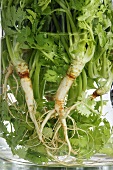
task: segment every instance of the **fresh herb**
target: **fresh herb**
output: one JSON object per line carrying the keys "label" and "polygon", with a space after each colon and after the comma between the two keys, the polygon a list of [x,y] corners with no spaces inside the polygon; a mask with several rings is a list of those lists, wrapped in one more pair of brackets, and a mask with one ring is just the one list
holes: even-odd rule
{"label": "fresh herb", "polygon": [[[3,87],[2,99],[0,105],[0,131],[10,147],[13,153],[18,155],[22,158],[26,159],[37,164],[46,163],[52,160],[57,162],[63,165],[67,165],[66,160],[71,156],[76,165],[77,160],[81,162],[85,158],[89,158],[100,151],[105,145],[110,137],[111,129],[109,122],[103,117],[102,110],[104,104],[107,104],[102,99],[102,95],[109,91],[111,85],[113,80],[112,52],[113,36],[113,30],[112,23],[113,19],[112,0],[98,0],[67,0],[25,0],[21,1],[13,0],[1,0],[2,12],[2,26],[4,34],[2,41],[2,61],[3,77],[2,81]],[[86,92],[91,89],[94,89],[93,94],[89,95]],[[64,160],[60,160],[57,156],[67,156]],[[6,127],[10,125],[10,130]],[[98,101],[94,98],[99,97]]]}

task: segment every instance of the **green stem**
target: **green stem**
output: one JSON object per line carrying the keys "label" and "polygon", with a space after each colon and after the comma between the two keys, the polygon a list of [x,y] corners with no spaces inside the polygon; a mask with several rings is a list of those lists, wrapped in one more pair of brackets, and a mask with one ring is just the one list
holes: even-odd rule
{"label": "green stem", "polygon": [[40,98],[43,99],[44,93],[45,88],[46,80],[43,79],[40,84]]}
{"label": "green stem", "polygon": [[62,32],[65,33],[65,14],[63,12],[61,16],[62,20]]}
{"label": "green stem", "polygon": [[11,43],[8,36],[6,36],[6,42],[9,54],[12,61],[13,61],[14,57],[14,53],[13,52]]}
{"label": "green stem", "polygon": [[55,1],[64,9],[67,14],[69,18],[72,29],[73,33],[77,32],[76,31],[76,28],[74,23],[72,19],[73,18],[70,11],[61,1],[57,0]]}
{"label": "green stem", "polygon": [[69,20],[67,16],[66,15],[67,23],[67,31],[68,29],[69,38],[70,46],[74,45],[73,44],[72,41],[72,37],[71,32]]}
{"label": "green stem", "polygon": [[36,50],[34,50],[30,58],[29,63],[30,75],[30,77],[31,79],[34,72],[36,64],[35,58],[36,54]]}
{"label": "green stem", "polygon": [[69,107],[73,105],[76,100],[77,94],[77,87],[72,85],[68,93],[67,107]]}
{"label": "green stem", "polygon": [[[61,36],[61,40],[64,47],[70,59],[70,55],[68,46],[64,37]],[[60,28],[59,23],[54,13],[52,15],[54,23],[58,32],[61,32]]]}
{"label": "green stem", "polygon": [[95,41],[94,39],[93,32],[91,26],[90,26],[85,22],[86,25],[90,33],[92,40]]}
{"label": "green stem", "polygon": [[78,78],[78,90],[77,88],[78,93],[78,97],[81,96],[82,90],[82,80],[81,73]]}
{"label": "green stem", "polygon": [[35,57],[36,65],[36,67],[33,79],[33,86],[34,98],[36,99],[40,99],[40,94],[39,83],[39,79],[41,64],[39,62],[39,57],[38,52]]}
{"label": "green stem", "polygon": [[103,73],[101,73],[104,78],[107,78],[108,77],[108,73],[107,70],[108,72],[107,67],[107,62],[106,53],[104,53],[102,59],[102,67],[101,72]]}
{"label": "green stem", "polygon": [[[40,85],[39,83],[40,89],[40,97],[42,100],[45,92],[46,79],[45,81],[44,76],[48,68],[43,66],[42,65],[40,72],[40,78],[39,76],[40,80]],[[47,89],[48,91],[48,88]]]}
{"label": "green stem", "polygon": [[19,62],[21,63],[23,61],[20,57],[20,55],[18,51],[18,49],[16,49],[19,45],[18,41],[15,45],[15,50],[13,53],[13,49],[11,43],[11,39],[10,41],[9,36],[6,36],[6,42],[9,54],[9,55],[14,66],[17,66]]}
{"label": "green stem", "polygon": [[9,0],[8,5],[10,7],[13,1],[14,0]]}

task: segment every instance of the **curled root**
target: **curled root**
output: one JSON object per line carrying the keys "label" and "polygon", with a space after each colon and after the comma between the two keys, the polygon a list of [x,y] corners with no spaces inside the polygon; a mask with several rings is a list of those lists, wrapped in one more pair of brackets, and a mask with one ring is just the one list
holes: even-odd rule
{"label": "curled root", "polygon": [[54,108],[52,111],[51,109],[51,111],[47,113],[47,115],[43,121],[41,125],[40,131],[42,134],[43,130],[43,129],[47,122],[55,112]]}

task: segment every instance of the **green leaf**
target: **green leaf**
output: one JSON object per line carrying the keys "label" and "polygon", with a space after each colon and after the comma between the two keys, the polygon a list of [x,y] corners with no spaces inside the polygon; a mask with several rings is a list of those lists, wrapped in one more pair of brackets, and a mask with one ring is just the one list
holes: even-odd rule
{"label": "green leaf", "polygon": [[15,33],[15,31],[19,31],[21,28],[23,20],[26,18],[26,12],[21,9],[20,6],[17,10],[15,7],[16,6],[10,6],[12,7],[8,7],[6,11],[6,14],[4,14],[5,20],[3,20],[3,27],[6,32],[6,33],[10,35]]}
{"label": "green leaf", "polygon": [[36,152],[31,150],[32,149],[28,149],[28,151],[26,155],[25,159],[29,160],[29,161],[34,163],[37,164],[42,164],[44,162],[48,162],[48,160],[47,156]]}
{"label": "green leaf", "polygon": [[79,146],[79,141],[80,143],[79,139],[73,138],[71,139],[70,140],[70,141],[72,145],[72,146],[77,147],[75,146]]}
{"label": "green leaf", "polygon": [[80,114],[85,115],[88,117],[91,113],[91,111],[83,104],[77,106],[77,110],[78,110]]}
{"label": "green leaf", "polygon": [[36,13],[29,9],[25,10],[34,18],[32,19],[36,19]]}
{"label": "green leaf", "polygon": [[58,78],[58,76],[56,72],[52,70],[47,70],[47,71],[44,78],[45,78],[46,81],[51,82],[56,82]]}
{"label": "green leaf", "polygon": [[9,109],[7,101],[4,100],[1,104],[2,105],[1,109],[1,113],[2,121],[9,121],[11,118],[9,113]]}
{"label": "green leaf", "polygon": [[16,154],[21,158],[25,159],[26,157],[27,152],[27,148],[23,147],[18,148],[20,149],[15,149],[14,152]]}
{"label": "green leaf", "polygon": [[87,29],[87,27],[84,21],[80,21],[82,22],[79,22],[79,27],[82,29]]}
{"label": "green leaf", "polygon": [[52,128],[45,127],[43,131],[43,135],[48,138],[52,138],[53,134],[53,132]]}
{"label": "green leaf", "polygon": [[[3,53],[2,57],[3,79],[2,81],[4,81],[8,64],[11,60],[7,51],[8,43],[6,43],[6,35],[8,35],[12,46],[10,50],[16,49],[15,44],[19,44],[18,48],[18,52],[19,59],[23,59],[29,67],[31,78],[34,96],[36,100],[36,112],[35,116],[39,129],[49,110],[56,110],[54,97],[59,87],[60,83],[65,76],[72,62],[73,57],[79,59],[84,65],[87,77],[87,89],[96,89],[95,85],[101,85],[103,81],[103,77],[100,73],[102,65],[102,53],[104,50],[107,55],[107,59],[110,64],[106,67],[112,66],[112,56],[111,51],[113,44],[113,30],[112,26],[113,18],[113,12],[111,6],[111,1],[103,0],[104,1],[96,0],[57,0],[53,1],[49,0],[27,0],[15,1],[2,0],[2,22],[4,34]],[[10,105],[4,98],[0,104],[0,131],[15,155],[16,153],[22,158],[26,159],[38,165],[51,159],[47,151],[54,155],[67,155],[69,151],[65,138],[64,128],[56,129],[61,123],[59,120],[59,114],[54,114],[49,118],[44,127],[41,135],[44,140],[40,140],[36,130],[29,113],[24,92],[21,86],[21,81],[16,71],[15,67],[12,75],[8,77],[8,85],[10,89],[7,93],[13,93],[17,100],[17,102]],[[111,134],[111,130],[109,122],[103,118],[100,112],[100,108],[104,102],[92,100],[85,93],[81,93],[81,96],[77,98],[78,80],[71,80],[74,82],[69,93],[67,91],[63,98],[65,101],[64,107],[67,111],[72,110],[71,111],[66,118],[67,130],[67,136],[68,136],[73,150],[77,151],[76,155],[72,154],[71,156],[75,156],[78,162],[82,163],[82,158],[86,159],[98,152],[102,149],[107,142]],[[92,74],[97,69],[99,76],[98,80],[94,75],[94,78],[89,78],[88,64],[86,64],[91,58],[96,64],[96,69],[92,69]],[[9,123],[11,126],[11,132],[8,132],[7,127]],[[69,99],[70,105],[66,102],[70,94],[71,97]],[[73,108],[73,104],[77,104],[75,110],[70,109]],[[55,139],[58,141],[52,139],[56,131]],[[38,95],[34,94],[36,90],[38,90]],[[38,54],[38,62],[36,59],[36,54]],[[93,50],[95,50],[94,55],[91,55]],[[73,67],[76,68],[76,64],[74,63]],[[37,83],[37,89],[34,87]],[[8,124],[4,124],[5,120]],[[38,75],[33,73],[37,73],[38,68]],[[82,83],[85,80],[81,79]],[[67,90],[68,88],[68,81],[67,83]],[[76,127],[73,126],[75,122]]]}
{"label": "green leaf", "polygon": [[105,154],[111,157],[113,157],[113,147],[111,148],[108,147],[104,148],[99,152]]}
{"label": "green leaf", "polygon": [[95,89],[96,88],[94,84],[94,80],[89,77],[88,78],[87,82],[88,80],[88,89]]}
{"label": "green leaf", "polygon": [[18,35],[17,40],[19,42],[23,44],[23,43],[27,41],[27,43],[31,43],[27,40],[30,40],[27,38],[31,35],[31,31],[29,27],[27,26],[21,30],[22,31],[17,34]]}
{"label": "green leaf", "polygon": [[38,5],[42,7],[42,11],[44,11],[47,7],[51,1],[52,0],[39,0],[38,4],[40,4]]}
{"label": "green leaf", "polygon": [[106,33],[103,29],[102,25],[100,24],[98,24],[95,30],[98,36],[100,45],[102,47],[104,47],[106,43],[107,39]]}

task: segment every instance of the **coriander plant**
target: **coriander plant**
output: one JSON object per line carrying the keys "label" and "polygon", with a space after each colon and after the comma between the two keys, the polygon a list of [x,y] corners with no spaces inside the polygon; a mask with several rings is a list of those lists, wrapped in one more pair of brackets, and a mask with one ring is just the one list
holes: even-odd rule
{"label": "coriander plant", "polygon": [[[47,163],[50,161],[55,161],[59,164],[66,165],[72,165],[85,159],[89,159],[93,155],[101,150],[107,142],[111,134],[111,128],[109,123],[103,116],[103,106],[107,101],[103,101],[102,96],[109,91],[113,80],[113,57],[112,53],[113,35],[113,8],[111,0],[1,0],[2,14],[2,27],[3,31],[2,44],[2,81],[3,89],[1,97],[0,110],[0,130],[3,138],[5,138],[13,154],[37,164]],[[93,93],[88,95],[89,89],[93,89]],[[16,101],[11,98],[12,94]],[[6,128],[9,124],[11,129]]]}

